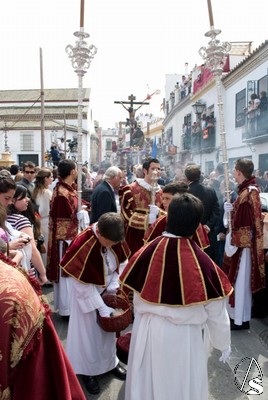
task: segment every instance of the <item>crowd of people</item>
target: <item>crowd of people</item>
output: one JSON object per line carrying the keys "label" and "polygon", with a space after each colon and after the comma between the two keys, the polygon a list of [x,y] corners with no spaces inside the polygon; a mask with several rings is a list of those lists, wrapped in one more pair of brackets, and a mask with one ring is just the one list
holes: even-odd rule
{"label": "crowd of people", "polygon": [[[143,164],[127,168],[105,165],[82,168],[82,205],[78,204],[77,181],[77,166],[74,160],[60,158],[55,168],[39,167],[29,161],[20,168],[16,165],[0,170],[0,324],[6,328],[5,340],[0,337],[0,397],[6,395],[6,399],[50,398],[50,393],[61,383],[63,387],[52,398],[85,399],[75,375],[80,375],[89,394],[100,393],[98,375],[111,372],[119,379],[126,380],[125,400],[144,398],[153,400],[172,399],[175,391],[185,400],[208,398],[207,353],[208,343],[222,352],[220,360],[226,363],[231,351],[231,330],[250,329],[251,315],[262,317],[268,314],[267,272],[268,262],[268,250],[264,245],[263,226],[264,214],[261,209],[260,192],[267,190],[268,171],[261,178],[250,159],[237,159],[226,188],[224,164],[220,163],[206,178],[199,165],[192,163],[179,167],[172,177],[156,158],[147,158]],[[115,332],[105,332],[97,322],[97,317],[110,318],[116,311],[105,303],[105,293],[116,295],[120,287],[131,299],[133,310],[133,323],[127,368],[117,358]],[[42,296],[42,285],[53,285],[55,312],[68,321],[66,354],[61,345],[49,316],[50,312]],[[39,379],[22,391],[21,386],[28,367],[31,371],[37,364],[44,372],[41,383],[47,385],[43,396],[35,397]],[[59,380],[49,382],[50,355],[45,352],[49,339],[53,343],[56,359],[53,364],[59,371]],[[32,315],[27,307],[28,296],[31,301]],[[19,355],[14,353],[14,346],[19,346]]]}

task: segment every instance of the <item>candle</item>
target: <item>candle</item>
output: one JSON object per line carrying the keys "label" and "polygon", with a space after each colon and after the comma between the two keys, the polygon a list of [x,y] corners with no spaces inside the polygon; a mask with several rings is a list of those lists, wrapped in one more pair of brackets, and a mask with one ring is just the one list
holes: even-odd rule
{"label": "candle", "polygon": [[210,28],[214,28],[213,14],[212,11],[211,0],[207,0],[208,5],[209,17],[210,24]]}
{"label": "candle", "polygon": [[84,26],[84,0],[81,0],[80,15],[80,28],[83,28]]}

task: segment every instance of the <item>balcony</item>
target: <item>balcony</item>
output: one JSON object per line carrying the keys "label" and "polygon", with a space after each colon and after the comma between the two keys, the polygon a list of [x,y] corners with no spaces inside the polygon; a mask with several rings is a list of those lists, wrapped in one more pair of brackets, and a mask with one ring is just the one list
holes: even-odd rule
{"label": "balcony", "polygon": [[267,142],[268,140],[268,113],[266,112],[265,114],[259,115],[255,115],[253,118],[247,119],[245,125],[243,126],[242,137],[242,141],[245,143],[260,143]]}
{"label": "balcony", "polygon": [[187,130],[182,136],[182,152],[189,151],[193,153],[207,153],[211,152],[215,150],[216,139],[215,128],[214,126],[207,127],[202,130],[199,126],[194,126],[191,131]]}

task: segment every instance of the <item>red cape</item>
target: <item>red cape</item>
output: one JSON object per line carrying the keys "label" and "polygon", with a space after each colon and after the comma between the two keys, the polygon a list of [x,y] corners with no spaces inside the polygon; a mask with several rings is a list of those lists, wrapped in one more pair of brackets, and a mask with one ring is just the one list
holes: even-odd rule
{"label": "red cape", "polygon": [[0,398],[16,400],[46,400],[50,399],[61,400],[85,400],[85,396],[59,339],[50,316],[51,311],[45,301],[37,281],[28,277],[26,272],[0,261],[0,352],[1,356],[0,369]]}
{"label": "red cape", "polygon": [[[93,231],[92,225],[83,231],[72,241],[60,263],[60,265],[64,272],[78,280],[84,283],[89,284],[89,283],[104,286],[105,284],[104,262],[101,253],[101,245]],[[110,247],[115,257],[118,269],[120,263],[126,260],[130,254],[130,252],[126,242],[122,242]]]}
{"label": "red cape", "polygon": [[[151,241],[157,237],[162,235],[163,233],[166,229],[167,220],[167,216],[165,215],[157,218],[157,220],[149,227],[144,236],[144,240],[145,244]],[[210,244],[208,236],[205,230],[203,225],[200,223],[197,228],[192,237],[192,238],[198,245],[201,249],[204,249],[210,246]]]}
{"label": "red cape", "polygon": [[186,238],[181,238],[161,236],[155,239],[137,252],[132,257],[120,277],[122,284],[139,293],[142,299],[151,303],[175,306],[187,306],[206,302],[223,298],[230,295],[233,289],[227,277],[221,269],[212,261],[208,255],[201,250],[193,240]]}

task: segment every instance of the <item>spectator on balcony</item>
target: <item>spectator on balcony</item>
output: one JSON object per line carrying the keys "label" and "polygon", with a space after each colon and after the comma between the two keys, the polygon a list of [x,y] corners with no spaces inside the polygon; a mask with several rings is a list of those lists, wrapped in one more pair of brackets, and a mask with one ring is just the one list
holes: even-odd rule
{"label": "spectator on balcony", "polygon": [[250,97],[251,99],[249,103],[249,105],[247,113],[249,121],[252,122],[255,120],[256,116],[259,116],[260,114],[260,110],[259,108],[260,104],[260,100],[257,94],[253,93]]}
{"label": "spectator on balcony", "polygon": [[268,100],[267,96],[266,91],[262,91],[261,93],[260,91],[260,102],[259,106],[260,118],[260,125],[261,129],[266,129],[267,124],[267,120]]}
{"label": "spectator on balcony", "polygon": [[262,91],[260,94],[260,101],[259,108],[261,112],[261,114],[267,112],[268,106],[268,100],[266,91]]}
{"label": "spectator on balcony", "polygon": [[182,77],[182,81],[180,85],[181,100],[182,99],[186,96],[186,87],[188,83],[188,78],[187,80],[186,76],[183,75]]}

